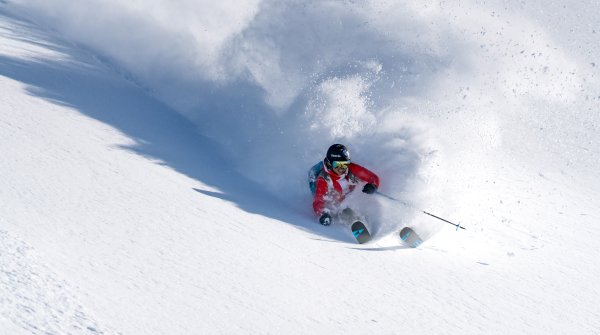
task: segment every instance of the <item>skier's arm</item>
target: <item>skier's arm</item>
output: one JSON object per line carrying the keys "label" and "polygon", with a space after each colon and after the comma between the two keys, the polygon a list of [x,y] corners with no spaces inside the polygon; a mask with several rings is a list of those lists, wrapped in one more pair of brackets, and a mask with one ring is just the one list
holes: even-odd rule
{"label": "skier's arm", "polygon": [[326,181],[322,178],[317,178],[316,182],[315,193],[313,203],[313,207],[314,211],[317,216],[321,216],[324,212],[326,203],[325,198],[328,190],[328,186]]}
{"label": "skier's arm", "polygon": [[376,174],[365,168],[357,164],[351,163],[350,168],[353,174],[360,179],[368,184],[373,184],[377,188],[379,188],[379,178]]}

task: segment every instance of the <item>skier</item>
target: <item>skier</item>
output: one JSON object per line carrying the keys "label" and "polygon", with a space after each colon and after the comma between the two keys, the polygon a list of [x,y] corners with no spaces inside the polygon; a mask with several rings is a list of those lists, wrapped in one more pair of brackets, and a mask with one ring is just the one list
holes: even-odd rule
{"label": "skier", "polygon": [[313,205],[314,212],[319,218],[319,223],[326,226],[332,224],[332,216],[337,216],[344,221],[351,222],[358,219],[358,215],[350,208],[344,208],[340,213],[339,208],[341,203],[347,195],[355,189],[357,185],[365,183],[361,191],[368,194],[373,194],[379,186],[379,178],[376,174],[361,166],[351,161],[349,152],[345,146],[341,144],[335,144],[330,146],[323,161],[313,166],[309,172],[309,186],[314,196]]}

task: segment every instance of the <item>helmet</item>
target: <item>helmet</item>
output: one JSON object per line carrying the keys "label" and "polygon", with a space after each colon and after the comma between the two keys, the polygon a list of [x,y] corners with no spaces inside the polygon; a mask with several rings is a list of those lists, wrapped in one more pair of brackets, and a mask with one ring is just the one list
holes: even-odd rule
{"label": "helmet", "polygon": [[330,146],[328,150],[327,149],[326,159],[330,164],[336,161],[341,161],[350,162],[350,156],[349,152],[345,146],[341,144],[335,144],[331,146]]}

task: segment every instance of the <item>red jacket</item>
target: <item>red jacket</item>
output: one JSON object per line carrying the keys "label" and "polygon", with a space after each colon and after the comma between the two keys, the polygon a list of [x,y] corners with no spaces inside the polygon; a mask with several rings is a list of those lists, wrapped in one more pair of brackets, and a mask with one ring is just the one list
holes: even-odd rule
{"label": "red jacket", "polygon": [[352,192],[358,183],[362,182],[372,184],[379,188],[379,178],[376,174],[365,168],[355,163],[350,163],[347,171],[345,175],[339,176],[333,171],[328,169],[324,166],[317,178],[313,204],[313,208],[315,213],[320,216],[328,205],[336,206],[340,204],[348,193]]}

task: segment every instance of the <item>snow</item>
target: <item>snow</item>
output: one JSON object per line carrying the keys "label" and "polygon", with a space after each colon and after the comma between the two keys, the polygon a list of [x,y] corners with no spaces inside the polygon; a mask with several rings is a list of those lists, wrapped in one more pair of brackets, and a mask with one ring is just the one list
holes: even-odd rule
{"label": "snow", "polygon": [[[220,1],[60,1],[0,1],[0,218],[0,334],[307,334],[398,334],[596,334],[600,332],[598,227],[600,186],[599,157],[600,51],[597,1],[528,2],[506,1],[436,3],[363,1],[334,2]],[[354,160],[381,175],[381,192],[412,204],[418,211],[382,197],[355,193],[347,200],[368,216],[376,242],[358,246],[346,226],[321,227],[312,213],[305,173],[333,142],[348,144]],[[417,249],[403,247],[394,233],[402,226],[412,226],[428,240]],[[423,209],[467,227],[462,231],[419,212]]]}

